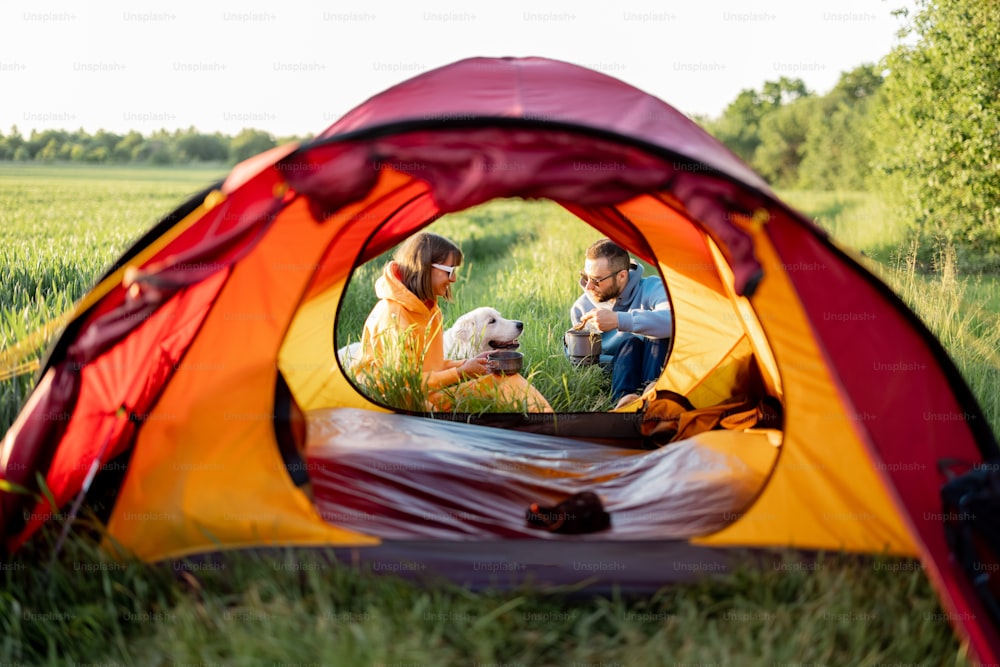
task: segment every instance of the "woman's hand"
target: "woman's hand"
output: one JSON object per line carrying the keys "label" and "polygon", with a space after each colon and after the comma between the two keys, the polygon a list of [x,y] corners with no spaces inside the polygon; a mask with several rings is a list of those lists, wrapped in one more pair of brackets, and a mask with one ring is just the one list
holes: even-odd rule
{"label": "woman's hand", "polygon": [[459,368],[460,377],[464,380],[482,376],[491,372],[487,356],[491,353],[488,351],[466,360]]}

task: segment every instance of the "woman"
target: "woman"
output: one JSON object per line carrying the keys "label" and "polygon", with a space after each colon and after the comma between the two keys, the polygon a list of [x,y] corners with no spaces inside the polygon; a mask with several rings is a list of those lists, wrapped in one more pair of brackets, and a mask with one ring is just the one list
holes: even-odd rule
{"label": "woman", "polygon": [[[450,240],[437,234],[422,232],[411,237],[401,245],[374,286],[380,300],[365,321],[361,357],[357,366],[361,378],[378,384],[383,395],[393,392],[414,392],[404,370],[419,368],[421,388],[426,394],[430,409],[449,410],[462,403],[477,399],[496,400],[504,404],[519,403],[531,412],[552,412],[547,400],[520,375],[491,375],[485,353],[466,360],[445,359],[443,340],[443,317],[437,303],[439,296],[451,301],[451,286],[457,279],[457,270],[463,259],[462,251]],[[387,377],[386,367],[395,369],[401,376]]]}

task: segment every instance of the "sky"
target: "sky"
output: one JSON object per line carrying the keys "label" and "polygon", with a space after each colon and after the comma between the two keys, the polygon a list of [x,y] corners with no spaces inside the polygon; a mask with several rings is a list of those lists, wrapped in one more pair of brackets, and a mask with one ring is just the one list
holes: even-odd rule
{"label": "sky", "polygon": [[0,133],[15,125],[22,133],[49,128],[148,132],[194,126],[202,131],[234,134],[249,126],[280,136],[318,133],[350,109],[388,87],[431,69],[471,56],[543,56],[587,66],[635,85],[687,114],[717,117],[740,91],[783,76],[802,78],[813,93],[828,93],[843,72],[865,63],[877,63],[897,42],[902,20],[891,14],[910,0],[757,0],[749,3],[732,0],[587,2],[564,0],[503,0],[487,3],[334,0],[275,3],[251,0],[238,4],[179,1],[40,1],[28,3],[3,2],[0,6]]}

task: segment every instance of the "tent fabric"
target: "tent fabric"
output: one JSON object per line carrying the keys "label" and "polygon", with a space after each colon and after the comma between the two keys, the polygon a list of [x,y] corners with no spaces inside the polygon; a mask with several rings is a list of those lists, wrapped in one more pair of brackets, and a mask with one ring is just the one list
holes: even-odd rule
{"label": "tent fabric", "polygon": [[[183,352],[205,316],[201,296],[217,291],[225,276],[224,272],[201,282],[181,298],[171,300],[163,307],[144,317],[135,335],[127,337],[103,356],[101,363],[76,362],[81,383],[94,388],[93,393],[81,394],[74,407],[71,420],[66,413],[55,413],[66,423],[59,448],[53,454],[48,470],[47,480],[59,507],[68,502],[82,485],[92,466],[80,463],[96,460],[108,462],[125,450],[134,434],[136,425],[151,418],[150,408],[159,395],[165,380],[180,362]],[[39,501],[30,513],[29,529],[35,527],[51,512],[46,501]],[[147,336],[159,342],[153,351],[143,344]],[[144,382],[131,382],[129,375],[140,374]]]}
{"label": "tent fabric", "polygon": [[585,128],[657,147],[667,147],[687,161],[716,169],[753,188],[768,193],[770,189],[762,178],[684,115],[665,103],[621,81],[586,68],[542,58],[471,58],[455,65],[424,73],[394,87],[348,113],[319,135],[320,139],[357,135],[379,128],[419,121],[422,126],[440,127],[487,118],[525,119],[539,124]]}
{"label": "tent fabric", "polygon": [[[754,363],[783,405],[785,418],[777,459],[746,509],[717,530],[692,537],[667,553],[719,553],[727,549],[783,547],[919,556],[956,626],[982,660],[1000,660],[1000,640],[944,541],[936,462],[947,457],[978,465],[1000,453],[976,401],[940,344],[893,293],[807,219],[779,201],[759,176],[684,115],[629,85],[585,68],[540,58],[474,59],[426,73],[366,101],[306,145],[278,148],[235,167],[228,178],[182,206],[127,251],[80,306],[48,356],[35,389],[2,443],[0,478],[31,486],[40,475],[58,506],[32,505],[11,493],[0,493],[0,531],[9,550],[17,547],[86,489],[100,465],[129,453],[128,466],[106,525],[108,540],[150,561],[215,550],[290,545],[424,554],[429,560],[454,565],[425,545],[402,544],[327,519],[293,478],[279,450],[275,428],[275,390],[279,371],[302,410],[361,408],[373,418],[396,419],[390,407],[371,403],[346,376],[334,357],[333,324],[352,270],[443,215],[503,197],[550,199],[653,265],[666,279],[675,308],[677,339],[657,387],[685,394],[694,405],[708,405],[735,392]],[[530,438],[585,437],[594,416],[455,415],[486,442],[502,427]],[[619,415],[608,415],[594,437],[627,445],[636,440]]]}
{"label": "tent fabric", "polygon": [[344,204],[355,201],[375,186],[375,175],[389,168],[411,174],[430,185],[440,212],[456,211],[500,197],[546,198],[586,205],[616,203],[669,182],[672,199],[687,207],[720,243],[734,272],[736,289],[741,294],[752,289],[761,275],[746,234],[727,220],[735,212],[751,214],[764,204],[765,199],[755,191],[738,189],[730,182],[682,162],[652,156],[632,146],[618,144],[596,137],[549,129],[526,128],[515,131],[474,127],[455,130],[415,131],[389,136],[376,136],[365,144],[347,140],[318,146],[289,156],[278,165],[292,187],[310,199],[313,213],[320,218]]}

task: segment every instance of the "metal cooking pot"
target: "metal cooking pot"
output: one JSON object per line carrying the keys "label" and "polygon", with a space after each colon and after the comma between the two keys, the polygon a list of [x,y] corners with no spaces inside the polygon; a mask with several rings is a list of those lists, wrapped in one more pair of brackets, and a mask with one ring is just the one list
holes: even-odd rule
{"label": "metal cooking pot", "polygon": [[602,346],[602,334],[584,329],[569,329],[564,336],[564,345],[571,361],[576,364],[583,365],[590,365],[598,362],[601,354]]}
{"label": "metal cooking pot", "polygon": [[509,350],[495,351],[486,357],[491,370],[494,374],[505,375],[512,375],[520,372],[523,366],[523,354],[519,352]]}

